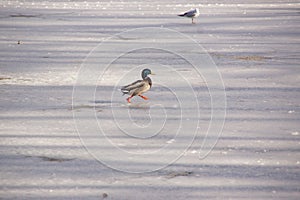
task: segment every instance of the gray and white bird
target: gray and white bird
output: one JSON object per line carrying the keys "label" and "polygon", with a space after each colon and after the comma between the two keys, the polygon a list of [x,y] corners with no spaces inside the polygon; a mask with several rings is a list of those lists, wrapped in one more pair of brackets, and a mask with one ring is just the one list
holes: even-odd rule
{"label": "gray and white bird", "polygon": [[192,22],[194,25],[194,18],[198,17],[200,14],[199,9],[197,8],[193,9],[192,9],[183,13],[178,15],[178,16],[192,18]]}

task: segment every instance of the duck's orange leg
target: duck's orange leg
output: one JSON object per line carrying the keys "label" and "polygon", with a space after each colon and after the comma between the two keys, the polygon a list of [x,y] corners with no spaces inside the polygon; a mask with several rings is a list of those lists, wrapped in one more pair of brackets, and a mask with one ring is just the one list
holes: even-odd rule
{"label": "duck's orange leg", "polygon": [[126,99],[128,103],[131,103],[130,99],[134,96],[131,96]]}
{"label": "duck's orange leg", "polygon": [[145,96],[141,95],[138,95],[145,100],[148,100],[149,98]]}

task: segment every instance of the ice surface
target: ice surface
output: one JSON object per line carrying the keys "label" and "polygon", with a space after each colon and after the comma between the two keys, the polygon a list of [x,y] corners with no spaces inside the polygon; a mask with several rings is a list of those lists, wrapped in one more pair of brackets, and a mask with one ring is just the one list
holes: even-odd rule
{"label": "ice surface", "polygon": [[[0,199],[300,199],[300,125],[300,93],[299,2],[290,0],[264,0],[188,1],[97,1],[77,1],[5,0],[0,2],[0,67],[1,71],[0,78],[0,138]],[[222,92],[216,83],[207,79],[209,69],[203,61],[207,54],[199,54],[199,62],[205,76],[201,76],[182,57],[156,49],[140,49],[120,56],[105,71],[106,62],[122,51],[122,46],[160,44],[166,49],[182,47],[179,52],[185,55],[194,55],[198,50],[189,47],[183,38],[166,37],[162,34],[163,41],[155,41],[147,40],[147,33],[127,35],[119,33],[144,27],[165,28],[180,32],[199,43],[212,58],[218,69],[224,83],[227,102],[225,124],[217,144],[206,158],[199,159],[200,152],[207,150],[202,142],[213,141],[218,134],[213,131],[206,135],[210,127],[211,116],[222,110]],[[152,77],[153,87],[146,95],[151,99],[147,102],[136,97],[131,105],[126,104],[125,96],[119,94],[118,86],[140,78],[140,68],[151,66],[157,74]],[[194,7],[200,8],[200,15],[195,24],[191,24],[189,19],[179,18],[177,14]],[[79,73],[86,64],[97,70],[88,72],[92,78],[78,81]],[[97,49],[98,44],[110,39],[111,48]],[[213,120],[222,124],[222,116],[218,115]],[[115,150],[119,149],[132,155],[127,157]],[[152,171],[147,173],[126,173],[121,170],[141,172]],[[211,101],[211,95],[218,97],[214,105]],[[90,143],[84,147],[84,139]],[[96,134],[105,131],[105,135]]]}

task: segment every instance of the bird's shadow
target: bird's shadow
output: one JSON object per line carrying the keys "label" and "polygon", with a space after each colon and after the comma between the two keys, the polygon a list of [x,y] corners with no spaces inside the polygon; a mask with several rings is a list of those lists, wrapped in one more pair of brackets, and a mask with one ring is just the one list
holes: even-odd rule
{"label": "bird's shadow", "polygon": [[149,110],[150,108],[150,103],[148,102],[138,102],[136,103],[130,103],[128,106],[129,109],[136,109]]}
{"label": "bird's shadow", "polygon": [[100,104],[106,104],[117,103],[109,100],[96,100],[94,101],[90,101],[91,103]]}
{"label": "bird's shadow", "polygon": [[128,109],[133,110],[135,109],[148,110],[150,109],[151,105],[149,102],[136,102],[126,103],[128,104],[117,101],[105,100],[97,100],[93,101],[90,101],[90,103],[92,103],[98,106],[106,106],[114,104],[116,106],[121,105],[122,108],[124,105],[125,104],[126,107],[128,107]]}

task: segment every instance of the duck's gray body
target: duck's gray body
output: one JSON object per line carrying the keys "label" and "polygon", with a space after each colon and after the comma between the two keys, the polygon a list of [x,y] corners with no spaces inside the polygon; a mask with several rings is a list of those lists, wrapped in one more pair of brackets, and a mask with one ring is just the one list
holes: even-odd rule
{"label": "duck's gray body", "polygon": [[142,95],[140,94],[144,93],[149,90],[152,86],[152,82],[150,78],[148,77],[147,77],[143,80],[139,80],[132,83],[128,85],[122,87],[121,90],[123,93],[123,95],[127,94],[131,96]]}

